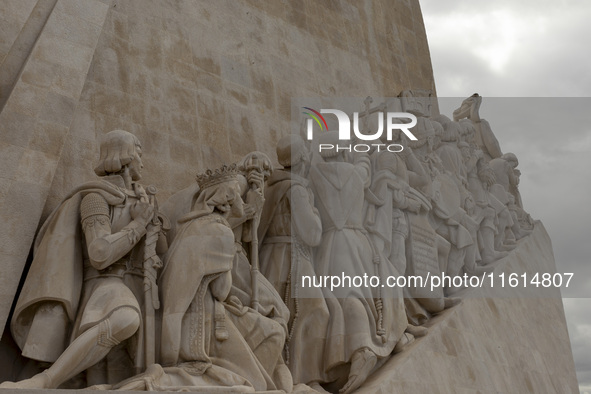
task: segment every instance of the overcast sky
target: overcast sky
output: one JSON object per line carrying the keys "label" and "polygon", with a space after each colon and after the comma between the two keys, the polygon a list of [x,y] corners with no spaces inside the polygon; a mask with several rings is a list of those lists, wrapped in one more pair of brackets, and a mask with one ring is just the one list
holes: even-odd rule
{"label": "overcast sky", "polygon": [[564,301],[568,325],[581,391],[591,393],[591,249],[591,191],[589,171],[591,164],[591,54],[589,49],[591,36],[591,0],[498,0],[494,1],[472,0],[420,0],[427,32],[438,97],[458,97],[440,100],[440,112],[451,117],[451,112],[461,104],[461,100],[476,92],[484,97],[480,112],[481,116],[490,122],[504,152],[513,152],[518,156],[522,173],[520,188],[525,208],[534,218],[542,220],[552,239],[558,272],[575,272],[574,287],[563,291]]}

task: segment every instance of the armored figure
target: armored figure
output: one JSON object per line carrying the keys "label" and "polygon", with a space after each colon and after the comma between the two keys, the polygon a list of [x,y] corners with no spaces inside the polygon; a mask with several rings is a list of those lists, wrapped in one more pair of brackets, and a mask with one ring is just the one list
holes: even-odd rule
{"label": "armored figure", "polygon": [[138,182],[143,168],[141,146],[137,138],[124,130],[114,130],[105,135],[100,147],[100,162],[95,171],[100,180],[83,184],[70,193],[49,217],[41,229],[35,243],[33,261],[15,310],[11,324],[12,334],[25,357],[52,364],[47,370],[28,379],[15,383],[6,382],[0,387],[39,388],[56,388],[82,371],[87,370],[87,384],[114,383],[142,370],[152,350],[145,351],[145,344],[153,344],[153,333],[143,329],[142,322],[150,319],[142,316],[144,288],[152,301],[157,302],[157,291],[154,285],[155,273],[161,264],[155,248],[159,243],[163,252],[165,244],[155,212],[155,199]]}

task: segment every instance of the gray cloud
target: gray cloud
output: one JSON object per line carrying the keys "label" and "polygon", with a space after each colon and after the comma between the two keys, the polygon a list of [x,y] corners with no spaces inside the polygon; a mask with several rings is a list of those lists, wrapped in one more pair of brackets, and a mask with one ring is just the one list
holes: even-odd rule
{"label": "gray cloud", "polygon": [[519,1],[499,0],[493,2],[461,0],[443,2],[436,0],[420,0],[427,30],[438,92],[440,96],[467,96],[476,84],[482,96],[587,96],[591,90],[591,61],[587,46],[586,38],[591,36],[591,26],[588,22],[588,17],[591,13],[591,2],[573,0],[569,1],[524,0]]}
{"label": "gray cloud", "polygon": [[[591,189],[588,172],[591,167],[591,99],[586,97],[591,96],[591,53],[587,50],[591,29],[588,17],[591,13],[591,2],[579,0],[499,0],[492,2],[468,0],[441,1],[437,0],[420,0],[428,36],[438,96],[464,98],[476,92],[485,97],[480,112],[482,117],[489,121],[505,152],[512,151],[519,157],[522,174],[520,188],[526,210],[543,222],[551,237],[558,271],[575,273],[573,286],[562,291],[564,298],[565,312],[581,391],[591,393],[591,316],[588,309],[591,296],[591,243],[588,238],[591,231]],[[439,100],[441,112],[449,116],[461,102],[461,98]],[[556,97],[581,97],[577,99],[560,99]],[[531,97],[555,97],[550,100]]]}

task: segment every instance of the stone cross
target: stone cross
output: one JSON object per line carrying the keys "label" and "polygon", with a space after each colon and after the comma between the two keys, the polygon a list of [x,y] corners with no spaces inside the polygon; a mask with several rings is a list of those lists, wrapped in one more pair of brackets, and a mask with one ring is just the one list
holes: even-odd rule
{"label": "stone cross", "polygon": [[[365,133],[369,131],[369,115],[378,112],[382,112],[386,109],[386,104],[385,102],[375,107],[371,108],[371,104],[373,103],[373,98],[369,95],[364,101],[365,108],[364,112],[359,113],[359,118],[364,118],[363,127],[362,132]],[[380,116],[384,116],[381,113]]]}

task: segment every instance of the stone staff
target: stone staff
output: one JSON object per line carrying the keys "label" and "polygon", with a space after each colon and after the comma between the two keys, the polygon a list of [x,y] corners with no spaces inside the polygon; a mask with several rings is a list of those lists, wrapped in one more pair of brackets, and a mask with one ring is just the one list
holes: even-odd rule
{"label": "stone staff", "polygon": [[[255,207],[256,210],[252,219],[250,228],[251,238],[250,254],[251,272],[251,286],[252,290],[251,303],[251,308],[257,311],[261,310],[258,298],[259,253],[258,252],[259,245],[258,238],[258,225],[260,221],[261,210]],[[264,201],[264,196],[263,192],[265,175],[268,176],[270,172],[270,163],[264,154],[258,152],[254,152],[243,162],[243,170],[248,176],[254,172],[261,174],[261,182],[254,182],[249,178],[249,182],[252,186],[251,190],[259,195],[261,199],[260,203],[262,208]]]}
{"label": "stone staff", "polygon": [[154,206],[154,214],[151,222],[148,224],[144,248],[144,262],[143,262],[144,276],[145,325],[144,336],[144,355],[146,367],[155,363],[155,311],[160,308],[160,303],[158,295],[158,287],[156,282],[158,269],[162,268],[162,262],[156,252],[156,248],[162,226],[158,216],[158,205],[155,197],[157,190],[156,186],[150,185],[146,189],[150,204]]}

